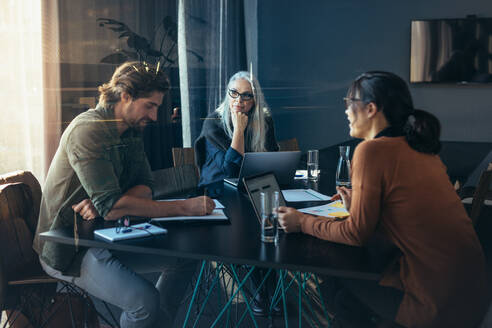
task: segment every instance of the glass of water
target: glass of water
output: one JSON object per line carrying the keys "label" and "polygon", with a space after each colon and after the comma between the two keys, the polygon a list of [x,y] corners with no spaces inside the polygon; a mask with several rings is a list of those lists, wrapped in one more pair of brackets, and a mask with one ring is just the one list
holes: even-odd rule
{"label": "glass of water", "polygon": [[[278,207],[278,191],[277,194],[277,202],[275,196],[270,193],[266,192],[260,192],[261,202],[261,238],[262,242],[270,243],[274,242],[278,239],[277,226],[277,210],[274,206]],[[274,204],[277,203],[277,205]]]}
{"label": "glass of water", "polygon": [[336,175],[336,186],[344,186],[350,188],[351,186],[351,179],[350,181],[351,169],[349,156],[350,150],[350,146],[339,146],[340,155],[337,168]]}
{"label": "glass of water", "polygon": [[319,177],[319,151],[317,150],[308,150],[307,155],[307,174],[308,180],[310,180],[317,181]]}

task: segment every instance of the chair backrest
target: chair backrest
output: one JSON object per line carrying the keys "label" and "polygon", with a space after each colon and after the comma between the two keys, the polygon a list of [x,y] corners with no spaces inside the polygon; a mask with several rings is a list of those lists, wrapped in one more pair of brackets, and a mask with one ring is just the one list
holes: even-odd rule
{"label": "chair backrest", "polygon": [[31,172],[27,171],[22,171],[18,171],[10,172],[0,176],[0,185],[10,183],[20,182],[24,183],[29,186],[31,193],[33,205],[33,213],[32,217],[28,218],[26,222],[33,235],[35,234],[39,214],[40,204],[42,193],[41,187],[38,181]]}
{"label": "chair backrest", "polygon": [[158,170],[152,172],[155,184],[153,197],[156,199],[178,195],[180,195],[196,190],[198,183],[198,178],[195,164],[191,165],[186,165]]}
{"label": "chair backrest", "polygon": [[478,184],[475,190],[473,197],[472,205],[470,214],[473,224],[476,224],[480,215],[481,210],[484,205],[484,201],[487,199],[492,200],[492,186],[491,188],[492,180],[492,161],[488,166],[487,170],[482,173]]}
{"label": "chair backrest", "polygon": [[195,160],[194,149],[192,148],[179,148],[173,147],[172,150],[173,159],[173,163],[174,167],[177,167],[185,165],[195,165]]}
{"label": "chair backrest", "polygon": [[280,152],[281,151],[295,151],[300,150],[299,147],[298,142],[296,138],[292,138],[292,139],[283,140],[278,142]]}
{"label": "chair backrest", "polygon": [[27,223],[37,221],[34,217],[34,207],[32,195],[30,187],[26,184],[22,183],[9,183],[0,185],[0,249],[2,250],[0,258],[0,306],[4,306],[7,302],[7,291],[6,287],[7,283],[21,273],[39,267],[38,257],[32,248],[33,234]]}

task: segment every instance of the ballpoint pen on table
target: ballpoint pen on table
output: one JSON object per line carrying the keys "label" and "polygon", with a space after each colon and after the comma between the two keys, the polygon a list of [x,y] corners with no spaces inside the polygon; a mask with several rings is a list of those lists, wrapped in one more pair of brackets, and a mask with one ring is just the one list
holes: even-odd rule
{"label": "ballpoint pen on table", "polygon": [[341,198],[340,194],[336,193],[338,194],[333,195],[330,199],[330,201],[334,201],[342,199]]}

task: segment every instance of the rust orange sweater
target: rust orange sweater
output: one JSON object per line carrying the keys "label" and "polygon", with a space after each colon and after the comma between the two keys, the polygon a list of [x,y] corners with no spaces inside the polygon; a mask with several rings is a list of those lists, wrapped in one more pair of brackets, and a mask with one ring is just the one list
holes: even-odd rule
{"label": "rust orange sweater", "polygon": [[305,214],[301,220],[302,232],[334,242],[352,245],[363,245],[377,228],[395,245],[401,250],[402,254],[398,264],[387,268],[379,284],[399,288],[405,292],[395,321],[407,327],[474,327],[480,322],[486,311],[489,301],[484,256],[472,224],[446,173],[445,167],[438,156],[420,153],[410,148],[403,137],[383,137],[361,143],[355,151],[352,163],[352,200],[349,218],[343,221],[330,221]]}

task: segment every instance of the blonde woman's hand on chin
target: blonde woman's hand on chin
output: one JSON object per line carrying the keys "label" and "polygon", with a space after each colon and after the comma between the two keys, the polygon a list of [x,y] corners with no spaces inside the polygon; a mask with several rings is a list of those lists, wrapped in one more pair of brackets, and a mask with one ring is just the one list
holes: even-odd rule
{"label": "blonde woman's hand on chin", "polygon": [[232,110],[231,113],[233,126],[235,131],[239,132],[244,133],[248,123],[248,118],[247,114],[236,110]]}
{"label": "blonde woman's hand on chin", "polygon": [[302,219],[304,214],[291,207],[286,207],[282,206],[278,208],[278,218],[280,226],[284,229],[284,231],[288,233],[295,232],[300,232],[301,230]]}

